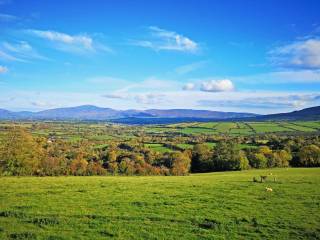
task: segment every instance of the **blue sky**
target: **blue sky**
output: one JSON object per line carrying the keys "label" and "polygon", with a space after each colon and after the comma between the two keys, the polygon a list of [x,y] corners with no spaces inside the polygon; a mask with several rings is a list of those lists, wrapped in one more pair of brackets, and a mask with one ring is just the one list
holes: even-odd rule
{"label": "blue sky", "polygon": [[0,108],[12,110],[29,110],[34,111],[51,108],[89,104],[120,109],[175,108],[186,108],[265,113],[273,113],[295,110],[320,104],[320,1],[252,1],[172,0],[146,1],[138,0],[80,1],[72,0],[61,2],[50,0],[39,1],[33,0],[0,0]]}

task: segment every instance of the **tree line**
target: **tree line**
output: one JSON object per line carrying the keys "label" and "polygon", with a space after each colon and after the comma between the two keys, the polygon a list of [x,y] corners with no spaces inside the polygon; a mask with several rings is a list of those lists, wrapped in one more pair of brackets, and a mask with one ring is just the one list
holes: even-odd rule
{"label": "tree line", "polygon": [[211,148],[205,143],[195,143],[192,149],[174,151],[161,153],[148,148],[136,141],[126,142],[110,142],[106,147],[97,149],[88,141],[81,141],[73,143],[59,139],[52,140],[42,137],[36,137],[21,127],[13,127],[1,138],[0,153],[0,175],[15,175],[53,176],[66,175],[186,175],[192,172],[196,173],[218,171],[243,170],[251,168],[294,167],[320,167],[320,142],[318,136],[309,137],[281,138],[270,138],[268,144],[253,148],[238,149],[237,139],[225,138],[220,138],[215,147]]}

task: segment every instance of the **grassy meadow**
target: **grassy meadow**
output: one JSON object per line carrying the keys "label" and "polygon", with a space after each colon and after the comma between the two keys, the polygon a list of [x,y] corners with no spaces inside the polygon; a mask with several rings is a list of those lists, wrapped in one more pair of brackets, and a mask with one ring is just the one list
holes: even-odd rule
{"label": "grassy meadow", "polygon": [[[174,177],[152,176],[145,177],[139,176],[126,177],[124,176],[90,177],[0,177],[0,239],[162,239],[320,239],[320,169],[290,168],[285,169],[251,170],[239,172],[223,172]],[[252,182],[253,177],[258,177],[271,174],[265,183]],[[272,188],[273,192],[266,192],[266,187]],[[277,182],[272,181],[275,175]]]}

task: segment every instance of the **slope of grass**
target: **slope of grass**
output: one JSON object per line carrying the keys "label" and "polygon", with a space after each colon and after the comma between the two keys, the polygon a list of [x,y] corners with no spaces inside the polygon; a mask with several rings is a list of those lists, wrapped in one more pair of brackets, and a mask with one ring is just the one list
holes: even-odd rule
{"label": "slope of grass", "polygon": [[[182,177],[48,177],[41,178],[31,177],[11,177],[1,178],[0,193],[0,239],[186,239],[319,239],[320,235],[320,192],[319,188],[320,180],[320,169],[273,169],[236,172],[201,174]],[[271,178],[267,183],[256,183],[252,181],[253,176],[267,175],[271,172],[277,176],[277,182],[273,182]],[[267,192],[264,187],[271,187],[274,192]]]}

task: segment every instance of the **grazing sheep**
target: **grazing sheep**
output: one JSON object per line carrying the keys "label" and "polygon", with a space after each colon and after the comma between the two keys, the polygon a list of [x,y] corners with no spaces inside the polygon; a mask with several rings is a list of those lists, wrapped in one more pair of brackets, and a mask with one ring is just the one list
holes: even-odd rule
{"label": "grazing sheep", "polygon": [[268,192],[272,192],[274,190],[272,188],[266,187],[266,191]]}

